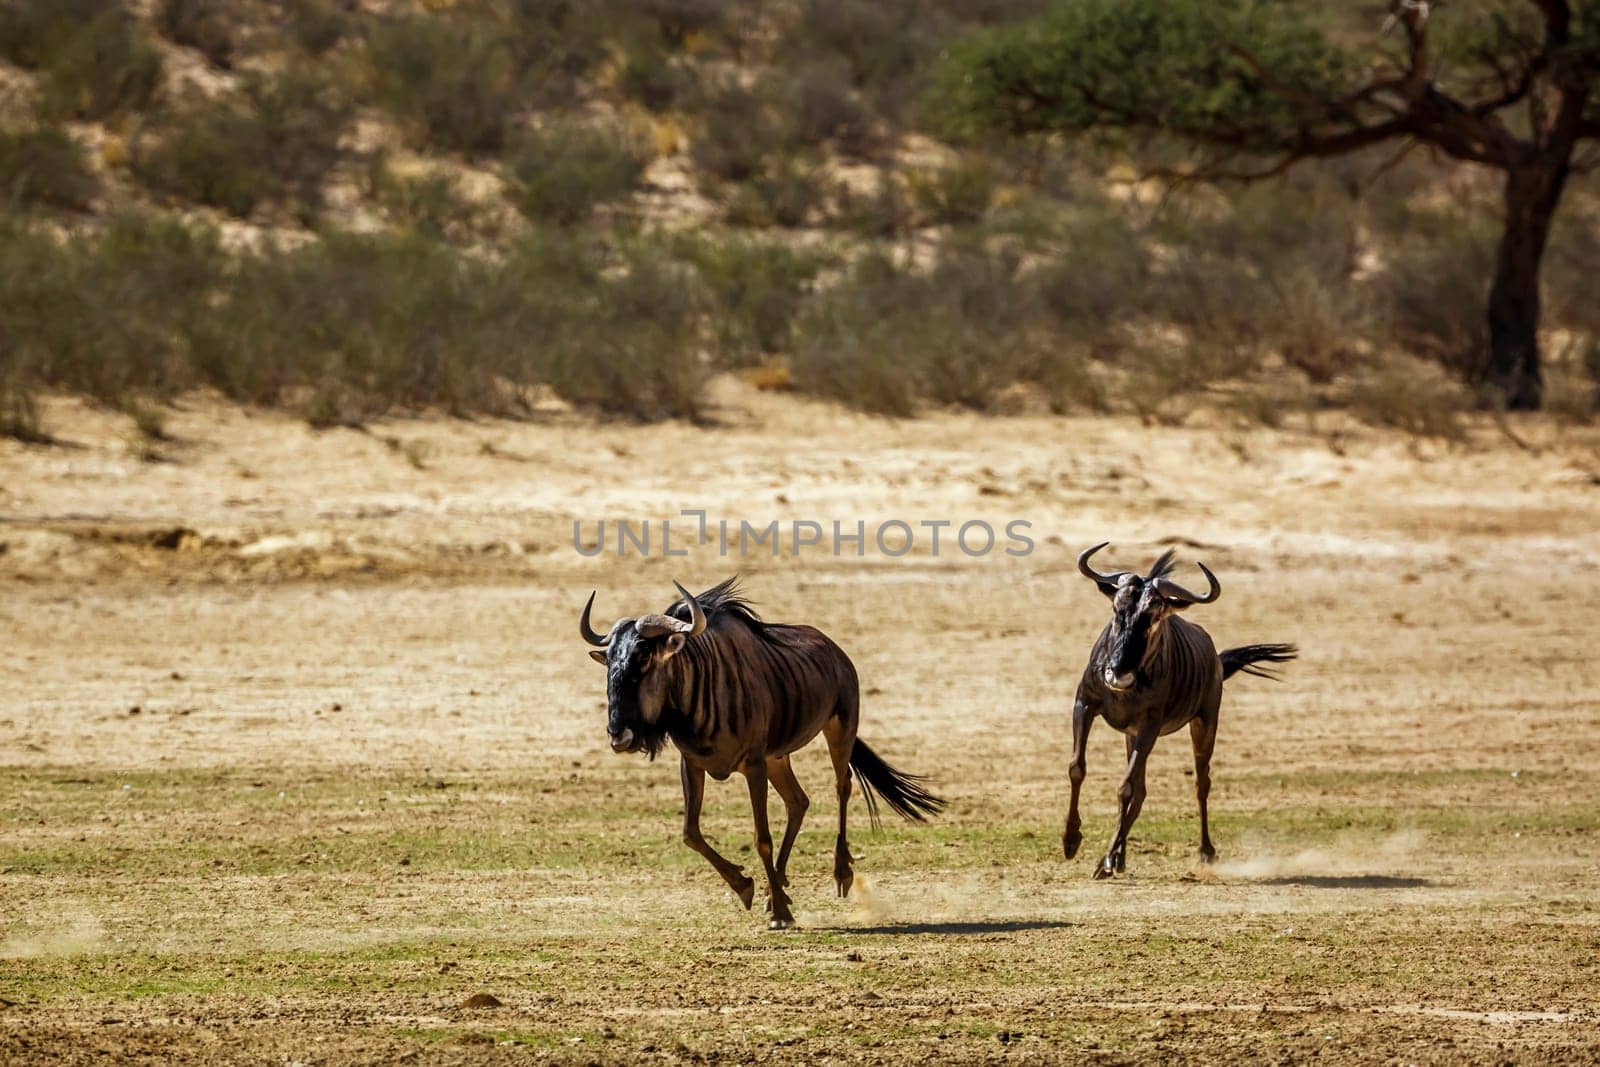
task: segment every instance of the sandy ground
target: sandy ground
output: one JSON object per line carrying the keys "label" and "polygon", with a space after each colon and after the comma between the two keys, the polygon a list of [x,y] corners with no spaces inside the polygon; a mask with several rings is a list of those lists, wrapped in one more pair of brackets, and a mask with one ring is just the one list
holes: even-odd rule
{"label": "sandy ground", "polygon": [[[535,424],[411,419],[330,432],[193,398],[170,418],[171,442],[132,441],[126,419],[59,400],[46,412],[63,445],[0,447],[0,1061],[58,1062],[897,1061],[1130,1062],[1160,1058],[1409,1063],[1600,1061],[1600,462],[1596,437],[1533,421],[1447,449],[1369,431],[1236,429],[1219,419],[1159,430],[1116,419],[934,417],[893,423],[723,385],[718,425],[631,427],[556,415]],[[896,765],[928,776],[952,804],[938,824],[871,831],[856,805],[857,893],[831,898],[832,784],[821,745],[795,761],[814,802],[790,868],[800,930],[770,934],[677,839],[681,802],[673,761],[615,757],[605,744],[603,679],[575,634],[576,611],[593,588],[600,621],[664,607],[674,577],[697,589],[737,571],[769,618],[818,624],[852,654],[866,687],[862,734]],[[1138,566],[1176,544],[1186,579],[1203,558],[1223,580],[1222,600],[1189,613],[1224,645],[1288,639],[1305,650],[1280,681],[1230,681],[1214,769],[1213,826],[1222,862],[1198,867],[1188,741],[1179,733],[1158,747],[1125,878],[1098,884],[1088,874],[1108,836],[1123,744],[1102,724],[1091,743],[1084,855],[1060,858],[1071,693],[1106,606],[1071,565],[1078,547],[1105,538],[1111,561]],[[714,541],[672,559],[580,555],[599,519],[676,520],[686,507],[738,523],[933,521],[1029,522],[1031,555],[843,555],[815,549],[723,557]],[[710,787],[707,833],[735,861],[755,867],[742,782]]]}

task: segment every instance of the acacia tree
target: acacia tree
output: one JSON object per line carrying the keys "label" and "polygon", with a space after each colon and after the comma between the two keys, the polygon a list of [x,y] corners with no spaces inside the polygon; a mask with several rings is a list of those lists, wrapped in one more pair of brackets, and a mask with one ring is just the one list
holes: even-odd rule
{"label": "acacia tree", "polygon": [[1487,352],[1478,372],[1511,409],[1535,409],[1542,399],[1538,341],[1540,266],[1554,214],[1569,177],[1600,162],[1579,157],[1580,143],[1600,136],[1600,0],[1452,0],[1391,0],[1387,21],[1370,12],[1356,25],[1334,5],[1305,0],[1070,0],[1046,16],[968,38],[952,49],[941,76],[941,105],[956,123],[969,129],[1025,134],[1116,131],[1168,133],[1199,147],[1187,177],[1255,179],[1272,176],[1305,159],[1335,156],[1390,142],[1424,144],[1454,158],[1502,171],[1504,219],[1488,301]]}

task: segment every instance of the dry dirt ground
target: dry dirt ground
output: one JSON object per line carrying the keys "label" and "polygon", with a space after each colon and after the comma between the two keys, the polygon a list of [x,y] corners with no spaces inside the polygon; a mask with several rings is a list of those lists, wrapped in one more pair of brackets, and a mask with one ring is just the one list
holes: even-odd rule
{"label": "dry dirt ground", "polygon": [[[171,442],[131,441],[124,418],[59,400],[46,413],[62,444],[0,448],[0,1062],[920,1061],[1123,1062],[1174,1059],[1422,1063],[1600,1062],[1600,457],[1594,438],[1534,421],[1448,449],[1366,431],[1235,430],[1219,419],[1160,429],[1117,419],[935,417],[894,423],[725,386],[719,426],[606,426],[560,414],[530,424],[412,419],[327,432],[195,397],[170,418]],[[818,624],[852,653],[865,685],[863,736],[901,768],[929,775],[951,808],[936,824],[870,830],[856,800],[857,893],[831,897],[832,786],[821,744],[796,760],[814,804],[791,866],[799,930],[770,934],[679,841],[680,795],[674,761],[615,757],[605,744],[602,676],[576,635],[576,611],[596,587],[600,621],[664,607],[675,577],[701,588],[738,569],[769,618]],[[1176,543],[1187,579],[1203,558],[1223,580],[1222,600],[1189,613],[1224,644],[1290,639],[1305,651],[1277,683],[1242,677],[1228,683],[1211,800],[1221,863],[1200,868],[1186,735],[1162,741],[1124,878],[1094,883],[1088,874],[1109,833],[1123,744],[1102,724],[1091,743],[1084,856],[1061,858],[1071,691],[1106,605],[1071,566],[1076,548],[1102,538],[1131,566]],[[731,520],[1029,520],[1032,555],[721,556],[713,543],[678,559],[586,558],[573,549],[572,520],[671,518],[688,506]],[[755,866],[742,783],[710,787],[707,832],[734,860]]]}

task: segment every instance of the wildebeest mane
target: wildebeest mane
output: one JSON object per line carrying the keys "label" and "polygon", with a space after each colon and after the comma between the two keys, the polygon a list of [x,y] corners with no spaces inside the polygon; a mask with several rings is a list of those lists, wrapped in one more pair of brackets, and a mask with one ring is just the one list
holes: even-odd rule
{"label": "wildebeest mane", "polygon": [[[737,617],[760,637],[767,638],[770,624],[763,621],[751,604],[745,598],[739,586],[739,579],[737,575],[728,578],[702,593],[696,594],[695,598],[710,621],[721,612]],[[680,598],[665,613],[671,617],[687,621],[690,617],[688,605]]]}
{"label": "wildebeest mane", "polygon": [[1159,557],[1147,575],[1147,579],[1154,579],[1169,576],[1174,568],[1175,548],[1169,548]]}

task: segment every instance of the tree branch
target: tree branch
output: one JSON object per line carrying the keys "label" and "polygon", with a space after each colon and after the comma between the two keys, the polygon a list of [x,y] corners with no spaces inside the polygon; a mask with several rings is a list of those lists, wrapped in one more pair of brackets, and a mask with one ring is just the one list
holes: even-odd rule
{"label": "tree branch", "polygon": [[[1378,144],[1410,132],[1410,119],[1401,117],[1389,121],[1320,137],[1304,134],[1297,143],[1283,151],[1282,158],[1264,169],[1242,170],[1225,169],[1220,161],[1187,171],[1170,168],[1156,168],[1144,173],[1144,178],[1157,178],[1179,183],[1197,181],[1257,181],[1281,175],[1297,163],[1307,159],[1337,156],[1358,149]],[[1220,147],[1234,151],[1245,150],[1246,144],[1213,140]]]}

